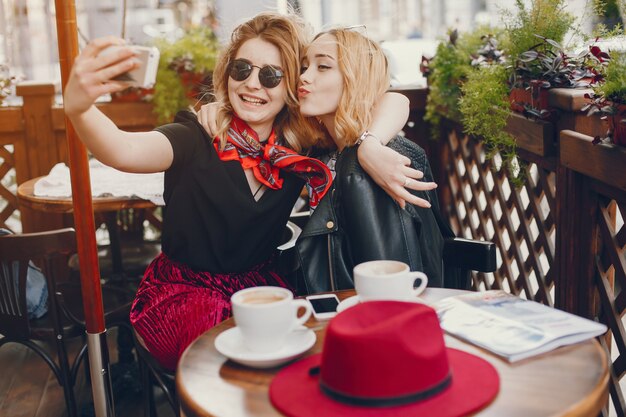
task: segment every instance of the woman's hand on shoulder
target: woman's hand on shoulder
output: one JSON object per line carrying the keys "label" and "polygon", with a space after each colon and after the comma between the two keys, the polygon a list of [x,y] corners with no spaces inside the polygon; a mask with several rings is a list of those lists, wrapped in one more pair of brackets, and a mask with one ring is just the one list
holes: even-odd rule
{"label": "woman's hand on shoulder", "polygon": [[200,123],[205,129],[211,137],[215,137],[217,133],[217,123],[216,121],[217,117],[218,103],[214,103],[216,102],[202,105],[198,114],[198,119]]}
{"label": "woman's hand on shoulder", "polygon": [[382,144],[373,138],[364,140],[359,146],[358,153],[358,158],[361,165],[364,169],[380,187],[384,189],[386,193],[394,199],[401,208],[404,208],[407,202],[420,207],[429,208],[431,205],[428,201],[411,194],[408,190],[422,191],[431,190],[437,187],[437,184],[433,182],[422,182],[423,172],[410,167],[411,162],[409,158]]}
{"label": "woman's hand on shoulder", "polygon": [[[81,114],[88,110],[98,97],[105,94],[123,90],[128,85],[111,79],[138,66],[134,52],[129,48],[124,47],[124,40],[111,36],[96,39],[89,43],[75,61],[67,84],[64,93],[64,103],[65,111],[69,116]],[[108,51],[104,54],[101,53],[111,46],[122,46]]]}

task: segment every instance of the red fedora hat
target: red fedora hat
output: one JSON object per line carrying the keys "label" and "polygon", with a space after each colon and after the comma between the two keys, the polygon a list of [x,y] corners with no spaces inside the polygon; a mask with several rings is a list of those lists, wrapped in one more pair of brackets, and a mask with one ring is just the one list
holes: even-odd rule
{"label": "red fedora hat", "polygon": [[443,335],[435,310],[422,304],[393,301],[374,301],[360,304],[339,314],[329,323],[322,353],[308,357],[285,368],[276,375],[270,386],[270,398],[274,407],[289,417],[324,417],[365,416],[369,417],[404,416],[423,416],[454,417],[468,415],[481,409],[494,399],[499,389],[499,377],[494,367],[483,359],[462,351],[445,347]]}

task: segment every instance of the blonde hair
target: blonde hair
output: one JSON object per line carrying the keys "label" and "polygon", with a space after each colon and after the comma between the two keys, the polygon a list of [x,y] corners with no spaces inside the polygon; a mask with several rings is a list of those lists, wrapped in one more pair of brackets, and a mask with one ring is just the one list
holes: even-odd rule
{"label": "blonde hair", "polygon": [[213,73],[213,81],[216,100],[219,104],[217,114],[218,135],[220,139],[220,148],[224,147],[226,143],[226,135],[232,119],[233,109],[228,97],[229,64],[234,60],[239,49],[245,42],[251,39],[258,38],[270,43],[278,48],[281,56],[281,65],[284,71],[283,81],[286,85],[285,107],[279,112],[274,122],[274,128],[278,137],[282,137],[288,146],[297,151],[310,147],[317,141],[319,135],[315,130],[310,122],[300,115],[296,91],[300,72],[300,64],[305,45],[309,41],[308,26],[297,15],[283,15],[272,12],[264,12],[241,24],[233,31],[230,42],[221,53]]}
{"label": "blonde hair", "polygon": [[345,145],[353,145],[359,136],[372,122],[372,111],[376,101],[386,92],[390,85],[387,59],[379,44],[354,30],[341,28],[336,28],[317,34],[315,39],[326,34],[334,36],[338,49],[338,65],[343,77],[344,86],[343,91],[335,116],[335,129],[336,137],[345,141]]}

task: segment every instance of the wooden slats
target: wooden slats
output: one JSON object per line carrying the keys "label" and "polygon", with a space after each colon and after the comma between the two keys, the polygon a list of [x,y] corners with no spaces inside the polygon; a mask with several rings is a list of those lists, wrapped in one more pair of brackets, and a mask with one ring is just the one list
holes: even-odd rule
{"label": "wooden slats", "polygon": [[[522,294],[527,298],[553,305],[552,289],[554,285],[553,273],[551,269],[555,251],[554,238],[555,183],[553,171],[545,167],[554,167],[553,159],[541,165],[526,161],[526,181],[521,189],[515,189],[504,171],[495,172],[490,161],[485,160],[485,151],[482,143],[465,135],[460,137],[457,129],[450,129],[445,137],[449,159],[446,165],[446,181],[455,204],[450,207],[451,223],[456,232],[470,238],[494,241],[498,248],[499,262],[497,271],[493,274],[475,274],[473,286],[477,289],[505,288],[516,294]],[[541,132],[550,130],[542,128]]]}
{"label": "wooden slats", "polygon": [[561,132],[561,141],[560,158],[561,164],[568,168],[581,173],[626,192],[626,175],[623,175],[623,165],[626,160],[626,147],[621,147],[610,144],[605,144],[593,145],[591,137],[573,131],[565,130]]}
{"label": "wooden slats", "polygon": [[517,147],[526,150],[542,157],[553,156],[556,152],[556,147],[554,141],[554,127],[552,123],[540,121],[533,122],[521,115],[515,113],[510,115],[507,125],[506,130],[515,138]]}

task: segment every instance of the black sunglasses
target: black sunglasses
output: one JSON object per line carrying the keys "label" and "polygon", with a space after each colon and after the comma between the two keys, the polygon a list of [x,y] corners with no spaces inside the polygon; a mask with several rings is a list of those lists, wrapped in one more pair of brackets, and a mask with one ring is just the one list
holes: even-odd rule
{"label": "black sunglasses", "polygon": [[244,81],[251,75],[253,68],[259,68],[258,78],[262,86],[266,88],[273,88],[279,85],[284,75],[283,70],[268,65],[261,67],[254,65],[247,61],[242,59],[236,59],[231,62],[229,70],[229,76],[236,81]]}

